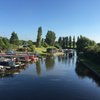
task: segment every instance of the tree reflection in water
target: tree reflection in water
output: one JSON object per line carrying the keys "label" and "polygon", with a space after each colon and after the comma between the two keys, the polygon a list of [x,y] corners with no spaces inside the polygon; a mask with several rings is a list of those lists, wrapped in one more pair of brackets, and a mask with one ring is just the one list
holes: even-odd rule
{"label": "tree reflection in water", "polygon": [[45,62],[46,70],[50,70],[54,68],[55,62],[55,57],[53,56],[47,56],[45,60]]}
{"label": "tree reflection in water", "polygon": [[72,64],[70,63],[75,64],[75,56],[70,57],[67,55],[62,55],[64,56],[60,55],[62,56],[58,56],[58,61],[66,64]]}
{"label": "tree reflection in water", "polygon": [[41,63],[39,59],[36,63],[36,71],[38,76],[40,76],[41,72],[41,66],[40,65]]}
{"label": "tree reflection in water", "polygon": [[62,55],[58,56],[58,61],[66,64],[69,58],[65,55]]}
{"label": "tree reflection in water", "polygon": [[96,75],[90,70],[85,66],[83,64],[79,63],[77,63],[76,66],[75,71],[80,78],[83,79],[86,77],[87,77],[91,78],[94,82],[95,80],[95,82],[100,88],[100,77],[99,77]]}

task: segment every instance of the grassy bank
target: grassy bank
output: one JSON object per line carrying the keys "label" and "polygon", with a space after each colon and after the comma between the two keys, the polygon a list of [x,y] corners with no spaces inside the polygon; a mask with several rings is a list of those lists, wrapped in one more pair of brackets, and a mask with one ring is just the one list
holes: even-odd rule
{"label": "grassy bank", "polygon": [[37,48],[36,46],[35,50],[39,55],[43,56],[47,56],[47,55],[51,56],[52,55],[56,56],[59,55],[63,55],[65,53],[61,52],[57,52],[52,54],[51,53],[47,53],[47,48],[55,48],[56,47],[50,46],[49,46],[46,48],[44,47]]}
{"label": "grassy bank", "polygon": [[84,57],[81,57],[79,58],[81,62],[82,63],[91,70],[97,75],[100,77],[100,65],[95,63],[92,61]]}
{"label": "grassy bank", "polygon": [[38,48],[36,46],[35,50],[38,54],[42,56],[46,56],[48,53],[46,51],[47,48],[42,47]]}

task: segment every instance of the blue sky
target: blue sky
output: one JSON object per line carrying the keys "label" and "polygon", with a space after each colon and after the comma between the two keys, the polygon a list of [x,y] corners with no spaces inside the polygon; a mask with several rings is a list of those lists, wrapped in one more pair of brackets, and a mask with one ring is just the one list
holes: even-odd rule
{"label": "blue sky", "polygon": [[90,38],[91,39],[95,40],[96,42],[100,42],[100,0],[0,0],[0,36],[10,37],[12,32],[15,31],[18,35],[20,40],[21,39],[27,40],[31,40],[35,41],[37,36],[37,30],[39,26],[42,26],[43,31],[43,35],[42,35],[45,39],[45,36],[48,30],[51,30],[55,32],[57,38],[60,36],[67,36],[71,35],[74,36],[82,35]]}

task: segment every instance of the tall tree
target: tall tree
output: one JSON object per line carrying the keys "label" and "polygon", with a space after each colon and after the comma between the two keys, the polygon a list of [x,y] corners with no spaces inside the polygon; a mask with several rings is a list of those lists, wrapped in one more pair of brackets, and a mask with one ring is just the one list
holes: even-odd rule
{"label": "tall tree", "polygon": [[73,38],[73,47],[74,49],[76,44],[75,39],[75,35]]}
{"label": "tall tree", "polygon": [[94,46],[96,43],[93,41],[85,37],[81,36],[80,37],[77,42],[77,50],[78,52],[83,51],[83,53],[86,49],[87,48],[91,46]]}
{"label": "tall tree", "polygon": [[77,41],[81,38],[78,36],[77,39]]}
{"label": "tall tree", "polygon": [[54,46],[56,37],[54,32],[52,31],[48,31],[46,37],[46,39],[45,40],[48,45],[53,46]]}
{"label": "tall tree", "polygon": [[69,40],[68,39],[68,35],[66,38],[66,48],[68,48]]}
{"label": "tall tree", "polygon": [[18,33],[12,32],[10,40],[11,45],[12,44],[19,45],[19,40],[17,34]]}
{"label": "tall tree", "polygon": [[66,47],[66,39],[67,38],[63,37],[63,41],[62,48],[65,49]]}
{"label": "tall tree", "polygon": [[42,46],[44,46],[44,42],[45,42],[44,38],[42,38],[41,43]]}
{"label": "tall tree", "polygon": [[41,47],[41,41],[42,31],[42,27],[39,27],[38,30],[37,38],[36,45],[37,47]]}
{"label": "tall tree", "polygon": [[71,48],[72,43],[72,39],[70,35],[69,37],[69,47]]}
{"label": "tall tree", "polygon": [[63,38],[61,37],[59,37],[58,42],[58,44],[62,47],[63,42]]}

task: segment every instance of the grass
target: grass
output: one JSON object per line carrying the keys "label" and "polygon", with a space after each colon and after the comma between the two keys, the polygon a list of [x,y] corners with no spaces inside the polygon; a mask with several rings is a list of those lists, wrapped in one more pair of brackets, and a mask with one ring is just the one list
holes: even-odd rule
{"label": "grass", "polygon": [[100,65],[90,60],[85,57],[81,57],[80,59],[83,63],[84,62],[90,67],[94,70],[99,74],[100,74]]}
{"label": "grass", "polygon": [[40,54],[41,54],[45,52],[46,52],[46,48],[42,47],[38,48],[36,46],[35,51],[36,51]]}
{"label": "grass", "polygon": [[49,54],[46,52],[46,50],[48,48],[43,47],[37,48],[36,46],[35,51],[42,56],[45,56]]}
{"label": "grass", "polygon": [[38,53],[42,56],[51,55],[49,52],[48,54],[46,50],[48,49],[46,48],[56,48],[53,46],[49,46],[47,47],[41,47],[39,48],[35,47],[35,51]]}

